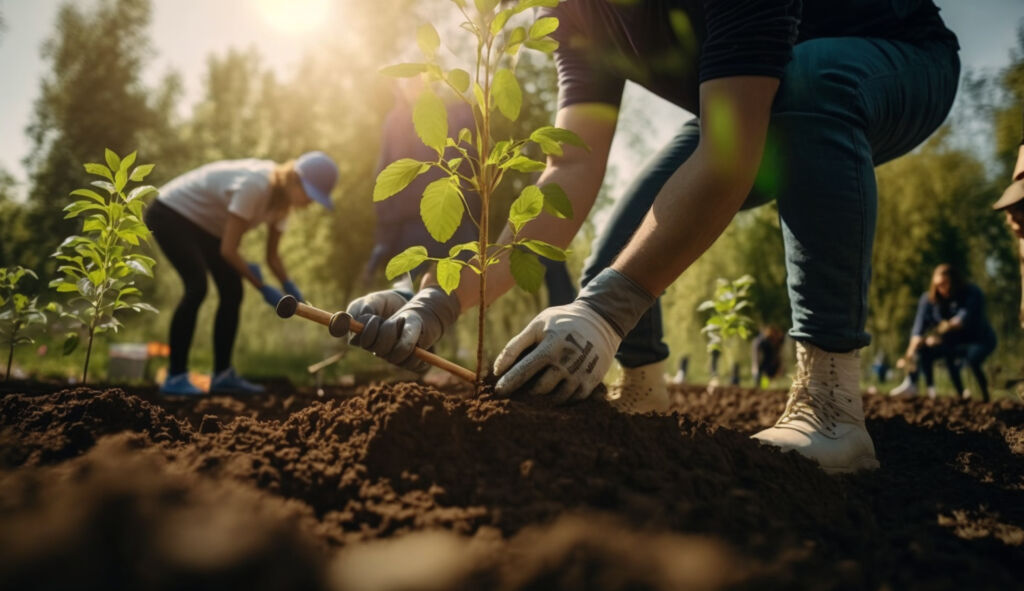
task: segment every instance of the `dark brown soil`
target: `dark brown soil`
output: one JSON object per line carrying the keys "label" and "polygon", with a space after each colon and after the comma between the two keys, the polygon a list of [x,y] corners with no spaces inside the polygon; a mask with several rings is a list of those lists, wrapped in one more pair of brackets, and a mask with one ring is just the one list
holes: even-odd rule
{"label": "dark brown soil", "polygon": [[275,393],[247,398],[215,397],[184,401],[163,399],[150,390],[35,389],[26,384],[0,396],[0,588],[21,589],[622,589],[1001,589],[1016,588],[1024,576],[1024,407],[1006,400],[990,404],[867,397],[868,422],[883,468],[871,474],[828,477],[810,461],[758,445],[747,436],[774,421],[784,405],[785,393],[723,388],[711,396],[698,387],[675,391],[677,412],[670,416],[624,417],[599,400],[564,408],[526,400],[474,399],[416,384],[379,385],[316,396],[281,385]]}

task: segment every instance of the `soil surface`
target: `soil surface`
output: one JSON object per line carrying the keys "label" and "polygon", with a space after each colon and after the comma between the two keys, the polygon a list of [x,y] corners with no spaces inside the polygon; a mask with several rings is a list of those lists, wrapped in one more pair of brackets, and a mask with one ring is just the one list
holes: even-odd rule
{"label": "soil surface", "polygon": [[171,400],[146,389],[70,389],[34,384],[7,384],[0,401],[0,589],[320,589],[345,590],[538,589],[1010,589],[1024,578],[1024,407],[1008,399],[989,404],[865,397],[868,422],[882,465],[876,472],[832,478],[801,457],[758,445],[748,435],[774,422],[785,404],[785,393],[723,388],[711,395],[698,386],[676,389],[673,415],[624,416],[599,399],[568,407],[552,407],[534,400],[469,399],[462,393],[409,383],[329,391],[322,397],[281,384],[265,395]]}

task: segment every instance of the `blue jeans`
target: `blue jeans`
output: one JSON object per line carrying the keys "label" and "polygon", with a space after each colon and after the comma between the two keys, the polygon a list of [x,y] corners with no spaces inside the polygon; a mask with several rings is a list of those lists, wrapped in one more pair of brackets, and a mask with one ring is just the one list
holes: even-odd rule
{"label": "blue jeans", "polygon": [[[872,248],[877,214],[877,191],[873,167],[905,154],[926,139],[945,120],[956,93],[960,66],[955,46],[939,42],[915,44],[871,38],[846,37],[810,40],[796,46],[775,99],[761,169],[744,209],[777,199],[785,247],[787,286],[792,308],[791,337],[833,352],[843,352],[866,346],[871,340],[865,329]],[[581,279],[584,285],[613,262],[639,226],[664,183],[696,149],[700,135],[699,120],[687,121],[676,136],[656,154],[616,205],[608,227],[597,240]],[[665,359],[669,353],[662,334],[660,306],[656,303],[623,340],[616,357],[624,367],[637,367]]]}

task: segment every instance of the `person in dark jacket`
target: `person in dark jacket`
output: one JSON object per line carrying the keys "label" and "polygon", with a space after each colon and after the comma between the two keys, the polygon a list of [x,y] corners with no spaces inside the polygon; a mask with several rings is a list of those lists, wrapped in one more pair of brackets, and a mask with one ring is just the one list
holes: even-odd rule
{"label": "person in dark jacket", "polygon": [[911,334],[911,339],[903,359],[915,359],[916,363],[904,363],[912,368],[902,384],[889,393],[898,397],[911,397],[917,394],[918,373],[923,374],[929,397],[935,398],[933,366],[936,360],[943,359],[949,371],[951,380],[959,396],[963,396],[965,390],[961,379],[959,362],[964,361],[973,373],[985,401],[989,401],[988,382],[981,364],[996,348],[996,335],[986,316],[984,295],[978,286],[965,281],[955,266],[943,263],[934,270],[929,290],[921,296]]}

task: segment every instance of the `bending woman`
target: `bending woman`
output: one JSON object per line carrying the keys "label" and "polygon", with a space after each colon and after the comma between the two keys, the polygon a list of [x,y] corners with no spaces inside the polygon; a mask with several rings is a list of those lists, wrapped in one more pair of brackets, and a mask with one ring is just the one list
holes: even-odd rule
{"label": "bending woman", "polygon": [[263,223],[267,224],[266,262],[286,292],[302,301],[301,293],[289,277],[278,252],[278,246],[289,212],[294,208],[304,208],[313,200],[333,210],[329,196],[339,175],[336,164],[323,152],[309,152],[294,160],[279,164],[269,160],[248,159],[213,162],[177,177],[161,188],[159,198],[146,210],[145,221],[160,247],[184,283],[184,294],[173,315],[170,328],[170,364],[168,376],[161,388],[164,394],[197,395],[203,392],[190,382],[187,369],[188,355],[193,337],[198,310],[207,293],[207,272],[212,276],[219,294],[219,303],[214,322],[214,373],[210,385],[210,392],[261,392],[264,388],[240,378],[232,367],[231,357],[238,326],[243,277],[259,290],[268,304],[275,306],[284,293],[264,282],[259,266],[245,263],[238,250],[242,235]]}
{"label": "bending woman", "polygon": [[[905,359],[916,355],[918,368],[923,373],[929,397],[935,397],[933,366],[936,359],[944,359],[958,395],[963,396],[964,390],[957,361],[964,358],[977,380],[984,400],[990,399],[982,363],[996,348],[996,335],[987,318],[983,293],[977,285],[965,282],[956,268],[948,264],[941,264],[934,270],[929,290],[921,296]],[[903,383],[891,392],[893,396],[908,397],[916,395],[918,370],[909,372]]]}

